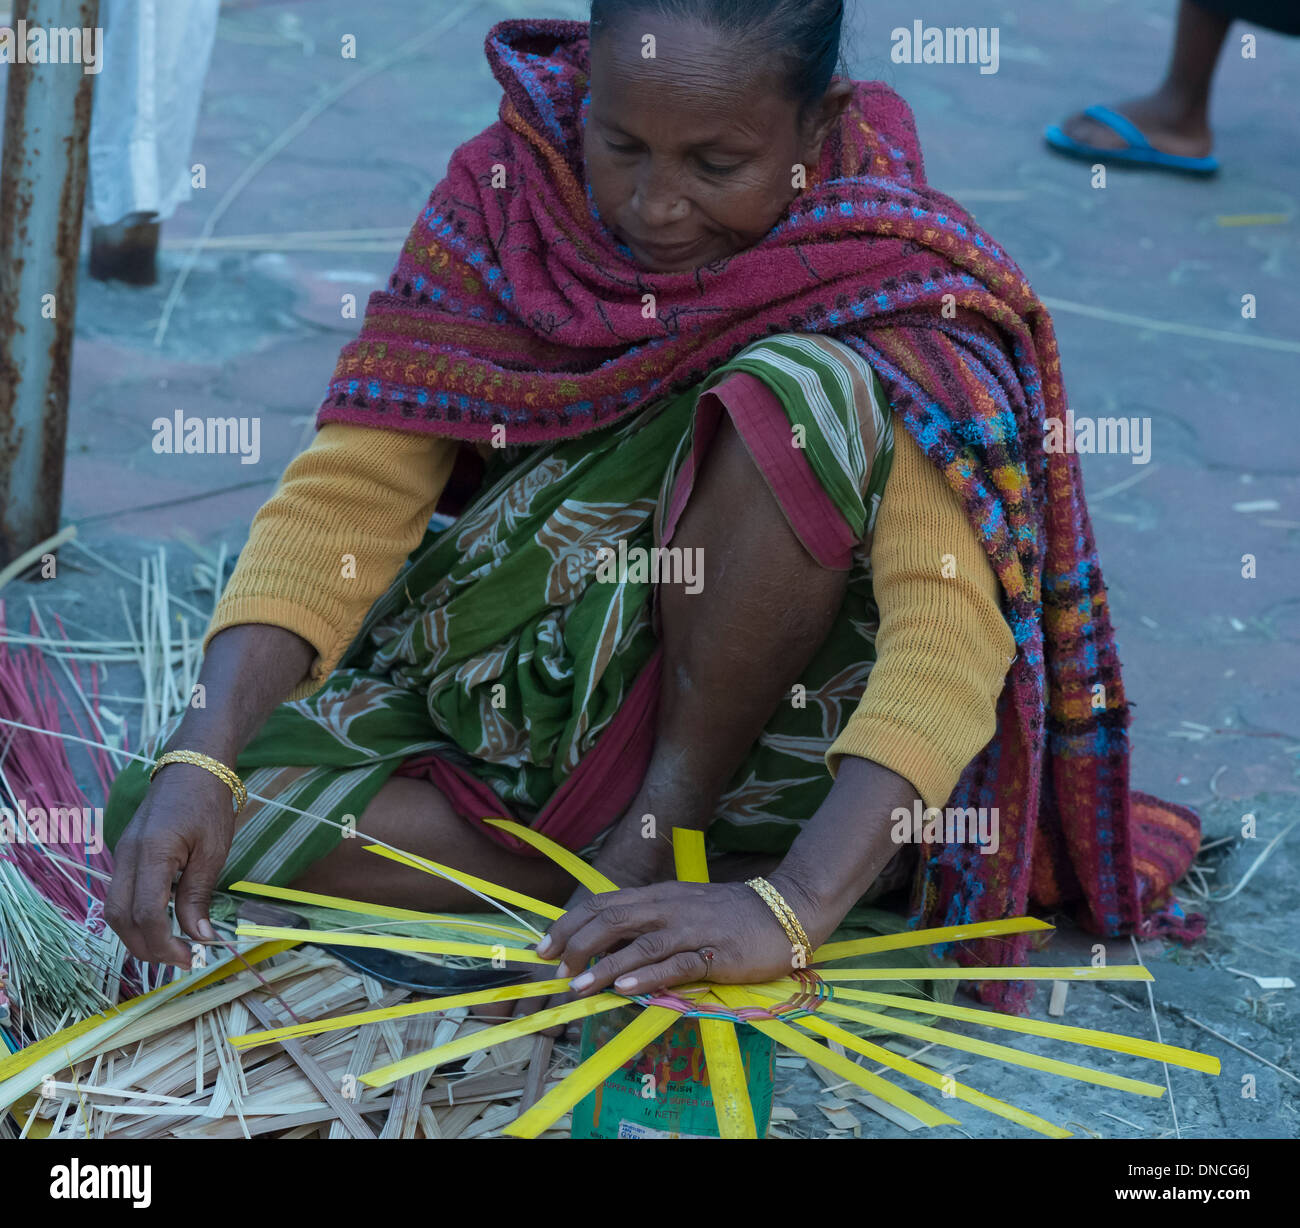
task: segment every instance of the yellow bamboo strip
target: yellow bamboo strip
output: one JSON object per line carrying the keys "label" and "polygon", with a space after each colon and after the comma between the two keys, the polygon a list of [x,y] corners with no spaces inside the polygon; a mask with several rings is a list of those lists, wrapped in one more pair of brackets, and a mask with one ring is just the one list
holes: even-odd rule
{"label": "yellow bamboo strip", "polygon": [[540,851],[569,873],[581,884],[596,894],[618,891],[618,885],[574,853],[546,837],[514,821],[502,818],[488,818],[484,822],[506,831]]}
{"label": "yellow bamboo strip", "polygon": [[673,849],[676,872],[679,881],[686,882],[705,883],[709,882],[706,853],[703,833],[697,830],[680,828],[673,828],[672,833]]}
{"label": "yellow bamboo strip", "polygon": [[1151,973],[1143,965],[1118,965],[1099,968],[1026,966],[1020,967],[967,967],[839,968],[817,969],[818,976],[827,981],[838,982],[886,980],[912,981],[921,980],[1001,981],[1010,980],[1084,980],[1153,981]]}
{"label": "yellow bamboo strip", "polygon": [[823,1002],[819,1007],[819,1014],[851,1019],[874,1025],[884,1030],[1040,1071],[1137,1094],[1158,1097],[1164,1094],[1165,1089],[1153,1083],[1130,1079],[1070,1063],[1042,1057],[1002,1045],[982,1041],[835,1002]]}
{"label": "yellow bamboo strip", "polygon": [[544,959],[534,951],[501,945],[490,945],[439,939],[428,939],[382,934],[370,934],[251,925],[240,925],[235,932],[240,937],[274,938],[289,939],[326,946],[349,946],[388,950],[406,951],[501,960],[508,963],[555,965],[560,961]]}
{"label": "yellow bamboo strip", "polygon": [[422,857],[402,853],[377,845],[365,845],[364,850],[450,881],[466,885],[492,898],[512,904],[553,920],[563,915],[563,910],[530,896],[495,884]]}
{"label": "yellow bamboo strip", "polygon": [[368,1086],[382,1087],[409,1075],[437,1066],[446,1064],[483,1049],[554,1026],[627,1005],[629,999],[613,994],[597,994],[459,1037],[445,1044],[368,1072],[359,1080]]}
{"label": "yellow bamboo strip", "polygon": [[701,1037],[720,1138],[757,1139],[757,1129],[740,1052],[735,1025],[726,1020],[699,1018],[697,1022]]}
{"label": "yellow bamboo strip", "polygon": [[[783,1046],[805,1057],[922,1121],[924,1125],[955,1124],[954,1118],[870,1072],[789,1025],[778,1021],[750,1020],[749,1025],[769,1036]],[[711,994],[732,1009],[765,1004],[760,996],[750,993],[747,986],[714,985]]]}
{"label": "yellow bamboo strip", "polygon": [[874,1060],[929,1086],[948,1092],[955,1097],[1048,1137],[1061,1138],[1071,1137],[1071,1132],[1047,1120],[957,1082],[951,1078],[872,1043],[818,1016],[807,1016],[797,1020],[798,1025]]}
{"label": "yellow bamboo strip", "polygon": [[268,1030],[227,1037],[228,1042],[237,1049],[243,1050],[288,1039],[298,1039],[331,1031],[407,1018],[435,1011],[446,1011],[461,1007],[550,995],[565,992],[571,981],[566,978],[499,987],[330,1017]]}
{"label": "yellow bamboo strip", "polygon": [[817,963],[860,955],[1016,933],[1053,929],[1051,925],[1035,918],[1021,917],[994,921],[910,931],[865,939],[829,943],[815,949],[812,962]]}
{"label": "yellow bamboo strip", "polygon": [[637,1054],[676,1021],[679,1013],[662,1007],[648,1007],[512,1123],[503,1129],[504,1134],[522,1138],[534,1138],[551,1126],[613,1072]]}
{"label": "yellow bamboo strip", "polygon": [[501,933],[529,943],[535,942],[535,934],[520,927],[494,922],[469,921],[455,916],[423,912],[265,884],[241,881],[231,885],[228,890],[367,915],[402,920],[429,922],[468,929],[482,929]]}
{"label": "yellow bamboo strip", "polygon": [[1023,1018],[994,1011],[962,1007],[900,995],[845,989],[837,986],[834,991],[836,998],[863,1002],[974,1023],[981,1025],[1134,1055],[1216,1075],[1220,1073],[1220,1059],[1196,1051],[1118,1034]]}

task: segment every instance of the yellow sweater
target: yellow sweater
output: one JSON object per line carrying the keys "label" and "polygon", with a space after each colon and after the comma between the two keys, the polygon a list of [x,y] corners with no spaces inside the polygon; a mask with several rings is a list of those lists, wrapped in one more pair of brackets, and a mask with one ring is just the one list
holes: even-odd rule
{"label": "yellow sweater", "polygon": [[[873,587],[880,614],[876,662],[859,706],[826,755],[832,774],[844,753],[874,760],[912,782],[927,806],[944,806],[962,770],[994,735],[996,701],[1016,648],[1000,609],[999,586],[985,553],[954,492],[897,421],[893,464],[877,514],[872,551]],[[334,668],[367,614],[419,541],[451,472],[459,443],[432,436],[329,423],[288,467],[275,493],[259,511],[204,641],[231,625],[262,622],[291,630],[317,648],[312,672],[290,695],[296,699],[313,693]]]}

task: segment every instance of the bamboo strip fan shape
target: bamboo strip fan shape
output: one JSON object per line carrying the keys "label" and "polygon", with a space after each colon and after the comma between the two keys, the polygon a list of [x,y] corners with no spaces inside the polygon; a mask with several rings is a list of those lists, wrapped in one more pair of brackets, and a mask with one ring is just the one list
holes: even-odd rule
{"label": "bamboo strip fan shape", "polygon": [[[755,1138],[757,1132],[738,1047],[737,1027],[754,1027],[783,1047],[931,1126],[959,1123],[959,1118],[863,1067],[828,1043],[884,1066],[913,1084],[939,1091],[945,1106],[972,1105],[1047,1137],[1068,1138],[1071,1132],[1030,1112],[946,1076],[847,1030],[838,1020],[868,1024],[892,1034],[1095,1085],[1155,1098],[1165,1094],[1161,1085],[912,1022],[870,1008],[888,1007],[1166,1063],[1217,1076],[1219,1060],[1193,1050],[1116,1034],[853,987],[875,981],[1025,979],[1150,981],[1153,977],[1143,965],[1101,967],[891,968],[818,967],[855,956],[1052,928],[1038,919],[1022,917],[825,944],[814,951],[810,968],[773,981],[747,984],[693,983],[654,995],[630,997],[607,991],[498,1024],[366,1072],[359,1081],[375,1089],[524,1035],[635,1003],[643,1008],[636,1018],[505,1128],[505,1134],[536,1138],[685,1013],[698,1021],[721,1138]],[[556,965],[527,946],[536,936],[523,925],[490,926],[493,940],[486,943],[250,925],[239,926],[239,937],[475,957],[523,965]],[[565,992],[570,979],[555,978],[465,993],[231,1036],[228,1041],[239,1050],[344,1028],[482,1004],[548,996]],[[492,899],[555,920],[562,909],[416,856],[373,845],[366,849],[432,874],[470,885]],[[511,820],[487,820],[540,850],[593,892],[615,891],[618,886],[571,852]],[[241,881],[230,890],[366,913],[438,921],[436,916]],[[673,845],[678,881],[708,882],[703,836],[698,830],[673,829]]]}

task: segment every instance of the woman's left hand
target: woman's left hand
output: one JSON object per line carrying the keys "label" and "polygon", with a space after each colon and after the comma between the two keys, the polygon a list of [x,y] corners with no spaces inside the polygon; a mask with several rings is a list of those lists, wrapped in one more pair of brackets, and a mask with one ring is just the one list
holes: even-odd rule
{"label": "woman's left hand", "polygon": [[[796,953],[773,913],[753,889],[741,883],[700,884],[668,881],[586,897],[555,922],[536,949],[545,959],[556,958],[576,973],[572,983],[573,995],[581,998],[610,988],[630,996],[706,979],[729,984],[772,980],[789,974],[796,965]],[[589,960],[603,955],[589,970]]]}

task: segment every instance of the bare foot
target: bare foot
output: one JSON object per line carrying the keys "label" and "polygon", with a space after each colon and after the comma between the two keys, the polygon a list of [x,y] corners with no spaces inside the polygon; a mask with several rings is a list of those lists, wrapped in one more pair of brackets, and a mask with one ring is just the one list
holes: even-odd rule
{"label": "bare foot", "polygon": [[[1114,104],[1110,107],[1134,123],[1155,149],[1177,156],[1200,158],[1209,156],[1213,144],[1212,135],[1203,110],[1190,107],[1160,92],[1151,95]],[[1065,133],[1074,140],[1097,148],[1118,150],[1127,147],[1127,141],[1106,124],[1078,112],[1061,124]]]}

